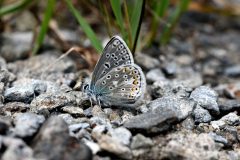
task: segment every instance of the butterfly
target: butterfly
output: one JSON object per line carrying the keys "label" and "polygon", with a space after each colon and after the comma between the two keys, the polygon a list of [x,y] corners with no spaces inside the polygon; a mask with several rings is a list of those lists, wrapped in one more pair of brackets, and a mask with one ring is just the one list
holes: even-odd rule
{"label": "butterfly", "polygon": [[101,56],[94,69],[90,83],[90,84],[84,86],[84,92],[88,94],[92,105],[92,99],[96,102],[101,106],[102,103],[105,106],[121,106],[125,107],[134,106],[139,102],[145,91],[146,83],[145,77],[141,68],[137,65],[134,62],[133,56],[128,47],[122,38],[118,36],[113,36],[110,40],[105,47]]}

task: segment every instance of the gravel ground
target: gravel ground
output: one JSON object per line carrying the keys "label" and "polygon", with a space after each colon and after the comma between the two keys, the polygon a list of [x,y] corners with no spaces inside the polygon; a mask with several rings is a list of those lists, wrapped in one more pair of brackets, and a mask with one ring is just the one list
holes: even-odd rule
{"label": "gravel ground", "polygon": [[135,61],[142,67],[146,76],[147,88],[144,98],[145,103],[133,109],[121,108],[107,108],[96,105],[91,106],[85,93],[73,89],[79,80],[79,75],[86,74],[84,70],[78,71],[75,62],[69,58],[65,58],[48,68],[46,67],[56,60],[61,53],[57,50],[50,50],[26,59],[31,41],[31,33],[6,33],[1,35],[0,62],[0,154],[1,160],[18,159],[40,160],[47,159],[83,159],[105,160],[116,159],[157,159],[210,160],[227,159],[240,160],[240,42],[240,20],[226,19],[213,15],[209,18],[206,14],[193,18],[193,12],[184,15],[169,45],[159,48],[153,48],[136,53]]}

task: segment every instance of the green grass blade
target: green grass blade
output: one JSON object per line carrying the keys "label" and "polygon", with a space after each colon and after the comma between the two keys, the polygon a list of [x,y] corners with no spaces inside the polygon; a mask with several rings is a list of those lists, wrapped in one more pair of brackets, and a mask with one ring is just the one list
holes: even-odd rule
{"label": "green grass blade", "polygon": [[143,12],[142,10],[143,0],[136,0],[131,16],[130,21],[131,28],[132,34],[133,39],[135,40],[137,32],[138,27],[140,24],[141,11],[142,12]]}
{"label": "green grass blade", "polygon": [[57,1],[53,0],[48,0],[47,7],[44,13],[44,17],[42,22],[41,25],[40,30],[35,43],[34,45],[33,52],[31,53],[36,54],[43,42],[48,29],[48,26],[53,13],[53,11],[55,7],[55,2]]}
{"label": "green grass blade", "polygon": [[68,6],[68,7],[75,17],[83,30],[87,36],[90,40],[94,48],[100,53],[102,52],[103,48],[101,43],[100,40],[99,40],[94,32],[91,27],[78,11],[77,11],[73,5],[70,0],[65,0]]}
{"label": "green grass blade", "polygon": [[121,0],[110,0],[111,6],[114,14],[116,18],[117,24],[118,24],[122,34],[123,38],[126,39],[126,34],[127,34],[124,28],[124,23],[121,7]]}
{"label": "green grass blade", "polygon": [[18,1],[12,4],[10,4],[6,6],[0,7],[0,17],[2,17],[4,15],[15,12],[22,10],[28,6],[33,2],[35,1],[33,0],[21,0],[23,1]]}
{"label": "green grass blade", "polygon": [[177,22],[180,17],[185,10],[187,10],[188,5],[190,1],[191,0],[181,0],[179,4],[173,13],[170,18],[170,25],[169,25],[165,27],[162,35],[160,41],[160,43],[164,45],[165,44],[169,41],[171,33]]}

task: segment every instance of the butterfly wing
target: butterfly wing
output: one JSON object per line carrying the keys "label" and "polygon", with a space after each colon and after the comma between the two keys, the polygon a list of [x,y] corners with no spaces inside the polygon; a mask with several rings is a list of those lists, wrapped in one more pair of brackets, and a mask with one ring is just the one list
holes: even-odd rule
{"label": "butterfly wing", "polygon": [[134,63],[132,55],[129,49],[123,40],[118,36],[114,36],[107,44],[103,51],[103,53],[100,58],[93,72],[90,87],[91,90],[94,90],[97,81],[103,77],[112,70],[112,69],[125,64],[132,64]]}
{"label": "butterfly wing", "polygon": [[135,64],[129,64],[125,65],[119,66],[113,69],[103,77],[99,80],[96,83],[96,92],[101,94],[99,98],[101,102],[105,105],[113,105],[130,106],[130,105],[135,103],[143,94],[145,90],[146,81],[143,73],[140,67]]}

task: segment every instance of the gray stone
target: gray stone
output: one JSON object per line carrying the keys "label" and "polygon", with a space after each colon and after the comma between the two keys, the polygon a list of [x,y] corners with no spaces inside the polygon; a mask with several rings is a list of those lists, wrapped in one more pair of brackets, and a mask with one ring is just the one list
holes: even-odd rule
{"label": "gray stone", "polygon": [[159,67],[160,66],[160,62],[155,58],[151,57],[147,54],[139,53],[137,53],[135,57],[136,63],[140,65],[141,67],[148,70]]}
{"label": "gray stone", "polygon": [[6,69],[1,69],[1,66],[0,67],[1,71],[0,69],[0,82],[3,82],[5,86],[8,82],[14,81],[13,80],[15,79],[15,75],[14,75]]}
{"label": "gray stone", "polygon": [[226,75],[232,77],[240,77],[240,65],[236,65],[232,66],[225,68],[224,73]]}
{"label": "gray stone", "polygon": [[10,137],[0,136],[0,140],[1,150],[3,146],[5,149],[3,150],[5,150],[1,155],[1,159],[4,160],[19,160],[23,159],[30,160],[34,160],[33,153],[32,149],[22,140],[20,139]]}
{"label": "gray stone", "polygon": [[91,126],[87,123],[79,123],[75,124],[69,125],[69,131],[72,132],[77,132],[82,129],[88,128]]}
{"label": "gray stone", "polygon": [[230,113],[224,116],[220,119],[216,121],[211,121],[211,123],[210,123],[214,129],[221,129],[227,126],[228,125],[232,126],[237,125],[239,125],[240,123],[240,118],[235,112],[231,112],[233,113]]}
{"label": "gray stone", "polygon": [[116,139],[114,140],[118,141],[123,144],[128,146],[130,144],[130,140],[132,136],[131,132],[127,129],[123,127],[118,127],[120,128],[112,129],[110,130],[109,133],[113,139]]}
{"label": "gray stone", "polygon": [[30,86],[18,86],[14,87],[8,88],[5,90],[4,97],[6,102],[12,102],[16,101],[19,102],[29,103],[33,100],[34,96],[34,91],[32,87]]}
{"label": "gray stone", "polygon": [[201,86],[197,88],[191,93],[190,98],[192,99],[198,104],[202,107],[210,111],[210,113],[218,115],[220,113],[219,108],[217,102],[218,95],[217,94],[214,90],[206,86]]}
{"label": "gray stone", "polygon": [[222,137],[222,136],[217,134],[213,132],[210,132],[209,134],[215,142],[221,143],[225,145],[226,147],[228,144],[228,142],[226,138]]}
{"label": "gray stone", "polygon": [[43,125],[38,133],[35,137],[31,144],[32,147],[34,152],[34,156],[38,159],[53,159],[66,160],[64,159],[81,160],[92,159],[92,154],[89,148],[85,145],[69,135],[68,127],[64,120],[59,117],[53,116],[48,119]]}
{"label": "gray stone", "polygon": [[176,96],[181,98],[182,97],[189,97],[190,93],[193,90],[190,88],[186,87],[180,83],[178,82],[166,80],[161,80],[163,81],[158,81],[154,82],[151,88],[152,95],[155,97],[162,97],[171,95],[172,96]]}
{"label": "gray stone", "polygon": [[173,109],[165,108],[161,111],[160,110],[152,111],[138,115],[126,121],[125,120],[124,127],[125,127],[131,130],[137,130],[144,131],[150,133],[154,133],[164,131],[168,129],[169,129],[171,123],[178,121],[178,116],[175,114],[177,114]]}
{"label": "gray stone", "polygon": [[169,63],[165,63],[163,69],[163,70],[167,77],[172,77],[176,76],[178,66],[177,65],[175,62],[167,62]]}
{"label": "gray stone", "polygon": [[31,49],[32,37],[33,36],[32,32],[15,32],[13,33],[7,33],[3,35],[2,44],[3,42],[1,49],[1,56],[7,61],[14,61],[18,59],[22,59],[27,57],[30,55],[28,54]]}
{"label": "gray stone", "polygon": [[167,96],[165,97],[159,98],[155,100],[154,100],[147,105],[151,111],[152,110],[154,112],[158,110],[160,112],[164,111],[165,109],[172,110],[172,112],[175,112],[175,116],[176,114],[178,120],[180,121],[184,119],[189,115],[191,114],[193,109],[194,103],[195,102],[190,101],[186,98],[181,98],[173,96]]}
{"label": "gray stone", "polygon": [[151,83],[157,81],[161,81],[166,79],[164,75],[161,70],[162,69],[157,68],[155,69],[153,69],[148,72],[147,72],[146,76],[146,80]]}
{"label": "gray stone", "polygon": [[146,137],[141,134],[139,134],[135,135],[132,139],[131,145],[131,149],[137,149],[144,148],[148,148],[152,146],[153,146],[153,141],[149,138]]}
{"label": "gray stone", "polygon": [[40,115],[37,115],[33,113],[18,113],[14,120],[15,128],[13,130],[15,136],[23,138],[30,137],[34,135],[38,130],[41,125],[45,120],[44,116]]}
{"label": "gray stone", "polygon": [[102,150],[109,152],[121,158],[128,159],[132,159],[132,154],[130,149],[115,139],[107,135],[101,135],[97,140],[99,145]]}
{"label": "gray stone", "polygon": [[210,122],[212,118],[209,112],[207,112],[209,111],[205,109],[198,105],[197,105],[193,112],[193,115],[196,123],[205,123]]}
{"label": "gray stone", "polygon": [[236,99],[229,99],[219,98],[218,102],[219,106],[219,109],[222,111],[226,111],[239,110],[240,108],[240,100]]}

